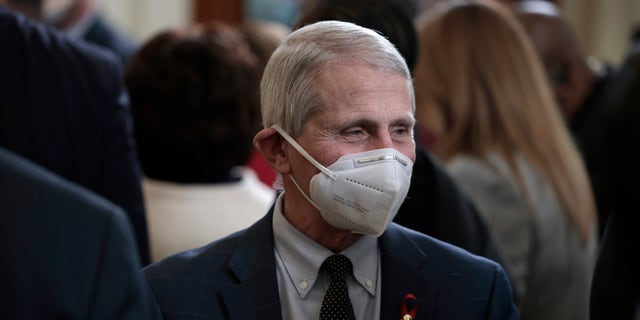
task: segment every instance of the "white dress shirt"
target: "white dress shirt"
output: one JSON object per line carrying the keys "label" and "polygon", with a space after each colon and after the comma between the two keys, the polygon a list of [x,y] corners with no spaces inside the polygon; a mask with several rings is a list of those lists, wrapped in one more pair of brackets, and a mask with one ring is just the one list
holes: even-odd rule
{"label": "white dress shirt", "polygon": [[[280,300],[283,319],[318,319],[324,295],[330,283],[330,277],[326,271],[320,271],[321,266],[325,259],[335,253],[312,240],[291,225],[282,214],[282,208],[284,201],[284,192],[279,197],[274,208],[273,221],[276,268]],[[364,236],[340,253],[350,259],[353,265],[353,275],[346,277],[347,284],[356,319],[379,319],[381,306],[381,277],[380,256],[377,237],[371,236]]]}

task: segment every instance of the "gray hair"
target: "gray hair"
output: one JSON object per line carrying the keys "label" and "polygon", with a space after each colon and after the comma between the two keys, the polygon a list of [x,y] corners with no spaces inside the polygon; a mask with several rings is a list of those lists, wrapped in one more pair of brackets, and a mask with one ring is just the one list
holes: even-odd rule
{"label": "gray hair", "polygon": [[361,27],[349,22],[329,21],[321,21],[296,30],[288,36],[272,55],[265,69],[261,83],[261,106],[264,127],[270,127],[278,123],[288,133],[295,137],[301,135],[304,124],[310,116],[324,106],[321,96],[321,90],[316,83],[321,70],[325,66],[335,64],[348,66],[359,65],[389,73],[405,75],[411,96],[412,111],[415,111],[415,102],[412,79],[405,60],[391,43],[375,31]]}

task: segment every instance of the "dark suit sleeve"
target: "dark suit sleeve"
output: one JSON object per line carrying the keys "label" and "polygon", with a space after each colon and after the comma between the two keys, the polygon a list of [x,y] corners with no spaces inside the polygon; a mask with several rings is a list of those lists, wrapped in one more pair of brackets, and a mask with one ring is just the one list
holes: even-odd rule
{"label": "dark suit sleeve", "polygon": [[58,176],[0,147],[0,199],[3,217],[0,223],[0,274],[5,275],[0,293],[0,319],[155,319],[160,318],[153,311],[150,297],[143,284],[144,279],[139,274],[140,266],[130,224],[122,209],[89,191]]}
{"label": "dark suit sleeve", "polygon": [[114,55],[93,45],[70,39],[43,24],[35,22],[20,14],[0,6],[0,64],[2,68],[0,75],[0,145],[41,165],[51,171],[108,199],[125,210],[133,225],[142,263],[146,264],[149,260],[148,242],[144,206],[140,182],[141,174],[135,150],[132,129],[132,119],[125,91],[122,66]]}
{"label": "dark suit sleeve", "polygon": [[602,178],[601,182],[607,202],[605,207],[612,209],[607,213],[608,219],[599,223],[606,226],[600,245],[600,249],[593,276],[590,301],[590,316],[592,320],[613,319],[640,319],[640,260],[637,255],[640,238],[640,216],[638,210],[638,180],[640,176],[640,157],[637,151],[640,144],[640,39],[637,39],[635,49],[628,56],[613,83],[609,111],[598,130],[600,139],[597,162]]}
{"label": "dark suit sleeve", "polygon": [[129,223],[123,214],[114,214],[112,219],[106,220],[99,257],[98,268],[95,274],[95,285],[91,301],[96,305],[92,308],[88,308],[93,312],[87,317],[93,319],[157,319],[161,318],[154,301],[143,278],[139,272],[139,262],[136,256],[130,254],[135,251],[135,243]]}
{"label": "dark suit sleeve", "polygon": [[103,176],[106,180],[104,184],[105,188],[103,192],[104,196],[123,207],[128,214],[136,234],[136,240],[142,264],[146,265],[150,262],[147,230],[143,197],[141,187],[141,170],[139,165],[133,133],[133,122],[128,97],[124,87],[121,65],[114,65],[111,80],[111,92],[107,95],[111,106],[103,116],[106,123],[106,128],[103,138],[108,159],[106,170]]}
{"label": "dark suit sleeve", "polygon": [[636,215],[630,212],[617,212],[610,216],[601,244],[600,252],[595,267],[591,291],[590,304],[590,316],[592,320],[613,319],[637,319],[640,314],[640,277],[638,273],[640,266],[638,259],[633,258],[631,252],[637,251],[638,237],[637,227],[640,226],[640,218],[624,216],[629,213]]}
{"label": "dark suit sleeve", "polygon": [[504,271],[496,265],[496,267],[492,291],[488,304],[486,316],[483,319],[501,320],[506,319],[519,319],[519,316],[516,310],[515,304],[513,303],[510,283]]}

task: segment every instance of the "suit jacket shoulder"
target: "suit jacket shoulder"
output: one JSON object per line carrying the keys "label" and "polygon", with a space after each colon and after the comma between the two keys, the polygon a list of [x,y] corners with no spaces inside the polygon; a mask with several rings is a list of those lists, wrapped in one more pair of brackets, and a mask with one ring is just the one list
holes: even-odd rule
{"label": "suit jacket shoulder", "polygon": [[230,319],[232,314],[234,319],[281,319],[273,248],[272,211],[252,226],[203,247],[190,250],[168,257],[147,267],[143,271],[157,299],[165,319],[198,319],[203,318]]}
{"label": "suit jacket shoulder", "polygon": [[382,288],[383,292],[383,319],[399,318],[399,304],[407,293],[413,293],[417,298],[419,318],[436,319],[517,319],[509,282],[503,269],[496,262],[472,254],[460,248],[392,223],[380,238],[383,276]]}
{"label": "suit jacket shoulder", "polygon": [[138,275],[139,263],[129,222],[121,209],[102,198],[45,170],[14,154],[0,148],[0,200],[3,216],[0,225],[0,273],[6,276],[0,296],[0,318],[11,319],[40,319],[57,318],[63,315],[69,318],[114,319],[149,319],[152,309],[142,278]]}
{"label": "suit jacket shoulder", "polygon": [[[238,232],[204,247],[184,252],[165,259],[144,269],[144,273],[161,307],[165,319],[191,319],[212,317],[218,319],[255,319],[281,319],[273,248],[272,211],[249,229]],[[383,319],[398,319],[400,311],[400,302],[406,293],[414,293],[418,298],[420,313],[431,319],[516,319],[508,282],[502,269],[495,263],[414,231],[392,224],[380,239],[383,278],[382,289],[382,309]]]}

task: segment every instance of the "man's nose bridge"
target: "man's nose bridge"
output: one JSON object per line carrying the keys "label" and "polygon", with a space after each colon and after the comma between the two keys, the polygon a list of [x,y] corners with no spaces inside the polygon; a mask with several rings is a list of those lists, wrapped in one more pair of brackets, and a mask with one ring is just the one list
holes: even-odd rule
{"label": "man's nose bridge", "polygon": [[393,148],[393,141],[391,137],[391,133],[387,130],[380,130],[380,131],[375,140],[375,148],[378,149],[389,148]]}

